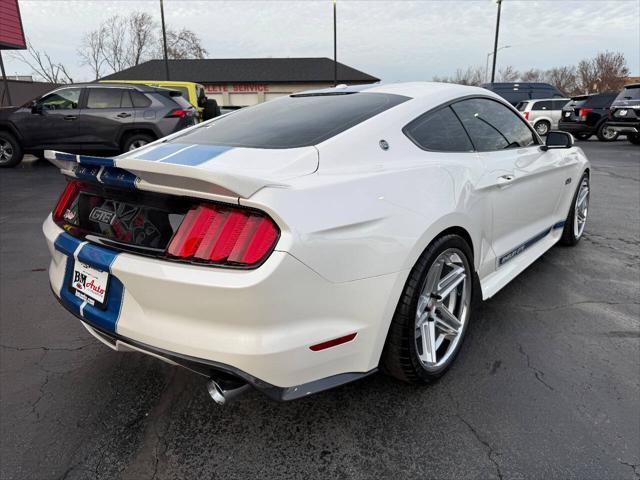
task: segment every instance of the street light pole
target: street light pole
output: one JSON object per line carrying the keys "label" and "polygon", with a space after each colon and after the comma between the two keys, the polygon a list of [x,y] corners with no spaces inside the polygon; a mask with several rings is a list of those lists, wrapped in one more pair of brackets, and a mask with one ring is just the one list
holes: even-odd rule
{"label": "street light pole", "polygon": [[336,4],[336,0],[333,0],[333,29],[334,51],[334,87],[338,86],[337,62],[337,17]]}
{"label": "street light pole", "polygon": [[493,56],[493,61],[491,79],[491,83],[494,83],[495,77],[496,64],[497,56],[498,45],[499,31],[500,20],[501,10],[501,6],[502,0],[496,0],[498,5],[498,6],[495,35],[494,47]]}
{"label": "street light pole", "polygon": [[169,66],[167,48],[166,30],[164,13],[163,4],[163,0],[160,0],[161,19],[162,27],[163,44],[164,56],[165,72],[166,80],[170,80],[169,70]]}

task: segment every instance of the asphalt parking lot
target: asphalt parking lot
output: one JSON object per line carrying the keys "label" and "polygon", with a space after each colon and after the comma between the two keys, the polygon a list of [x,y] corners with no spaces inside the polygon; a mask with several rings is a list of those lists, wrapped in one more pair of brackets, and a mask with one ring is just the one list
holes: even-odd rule
{"label": "asphalt parking lot", "polygon": [[64,183],[57,170],[43,161],[26,161],[17,169],[0,171],[0,479],[135,479],[218,478],[223,479],[278,478],[451,478],[640,479],[640,149],[623,140],[610,144],[593,141],[580,143],[593,163],[591,208],[585,239],[575,248],[555,247],[478,311],[458,361],[444,378],[428,388],[410,387],[378,374],[356,383],[292,403],[278,404],[253,391],[224,408],[210,400],[201,377],[140,354],[113,352],[90,336],[78,321],[60,307],[50,293],[46,270],[50,257],[41,232],[41,223],[51,209]]}

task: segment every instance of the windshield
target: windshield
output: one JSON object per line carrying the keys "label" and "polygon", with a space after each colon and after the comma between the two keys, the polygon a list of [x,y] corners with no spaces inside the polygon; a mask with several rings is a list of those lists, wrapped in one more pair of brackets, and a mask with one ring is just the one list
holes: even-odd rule
{"label": "windshield", "polygon": [[345,94],[296,95],[273,100],[235,112],[231,115],[225,116],[176,138],[174,142],[219,145],[239,147],[272,149],[293,148],[315,145],[409,99],[405,96],[376,93],[351,93]]}

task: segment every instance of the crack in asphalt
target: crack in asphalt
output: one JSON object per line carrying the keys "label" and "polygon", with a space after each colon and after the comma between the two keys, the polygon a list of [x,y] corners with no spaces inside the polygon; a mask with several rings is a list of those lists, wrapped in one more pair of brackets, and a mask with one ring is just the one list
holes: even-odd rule
{"label": "crack in asphalt", "polygon": [[8,345],[0,344],[0,348],[17,351],[32,351],[36,350],[51,351],[76,351],[81,350],[89,346],[96,344],[95,342],[93,342],[77,347],[48,347],[44,346],[26,347],[20,347]]}
{"label": "crack in asphalt", "polygon": [[533,371],[536,379],[547,388],[552,391],[555,391],[555,389],[547,383],[542,377],[544,376],[544,372],[543,372],[532,365],[529,355],[524,351],[522,345],[518,342],[518,348],[520,353],[525,357],[528,368]]}
{"label": "crack in asphalt", "polygon": [[600,301],[595,301],[587,300],[585,301],[581,301],[565,304],[546,307],[541,307],[534,305],[528,305],[524,304],[520,305],[509,305],[513,308],[527,310],[540,313],[546,312],[550,312],[580,305],[608,305],[612,306],[631,305],[640,305],[640,302],[631,301],[627,302]]}
{"label": "crack in asphalt", "polygon": [[637,479],[640,479],[640,464],[634,464],[623,461],[619,459],[618,458],[619,463],[623,465],[631,467]]}
{"label": "crack in asphalt", "polygon": [[490,443],[483,439],[475,428],[466,420],[460,415],[457,412],[456,415],[460,421],[464,423],[471,432],[478,442],[487,448],[487,457],[491,463],[495,466],[497,476],[499,480],[503,480],[503,475],[500,468],[499,464],[493,455],[500,455],[500,453],[495,450]]}

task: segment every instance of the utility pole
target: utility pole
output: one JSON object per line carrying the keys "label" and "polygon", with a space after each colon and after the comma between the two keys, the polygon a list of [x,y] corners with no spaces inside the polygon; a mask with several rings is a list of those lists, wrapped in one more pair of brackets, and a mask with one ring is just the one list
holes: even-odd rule
{"label": "utility pole", "polygon": [[336,0],[333,0],[333,29],[334,51],[334,87],[338,86],[337,62],[337,17],[336,4]]}
{"label": "utility pole", "polygon": [[498,44],[499,30],[501,10],[501,6],[502,0],[496,0],[498,7],[496,25],[495,36],[493,56],[493,61],[491,79],[491,83],[494,83],[495,79],[495,75],[497,55]]}
{"label": "utility pole", "polygon": [[165,75],[165,80],[170,80],[169,67],[167,48],[166,30],[164,12],[163,4],[163,0],[160,0],[161,20],[162,25],[163,47],[164,53]]}

